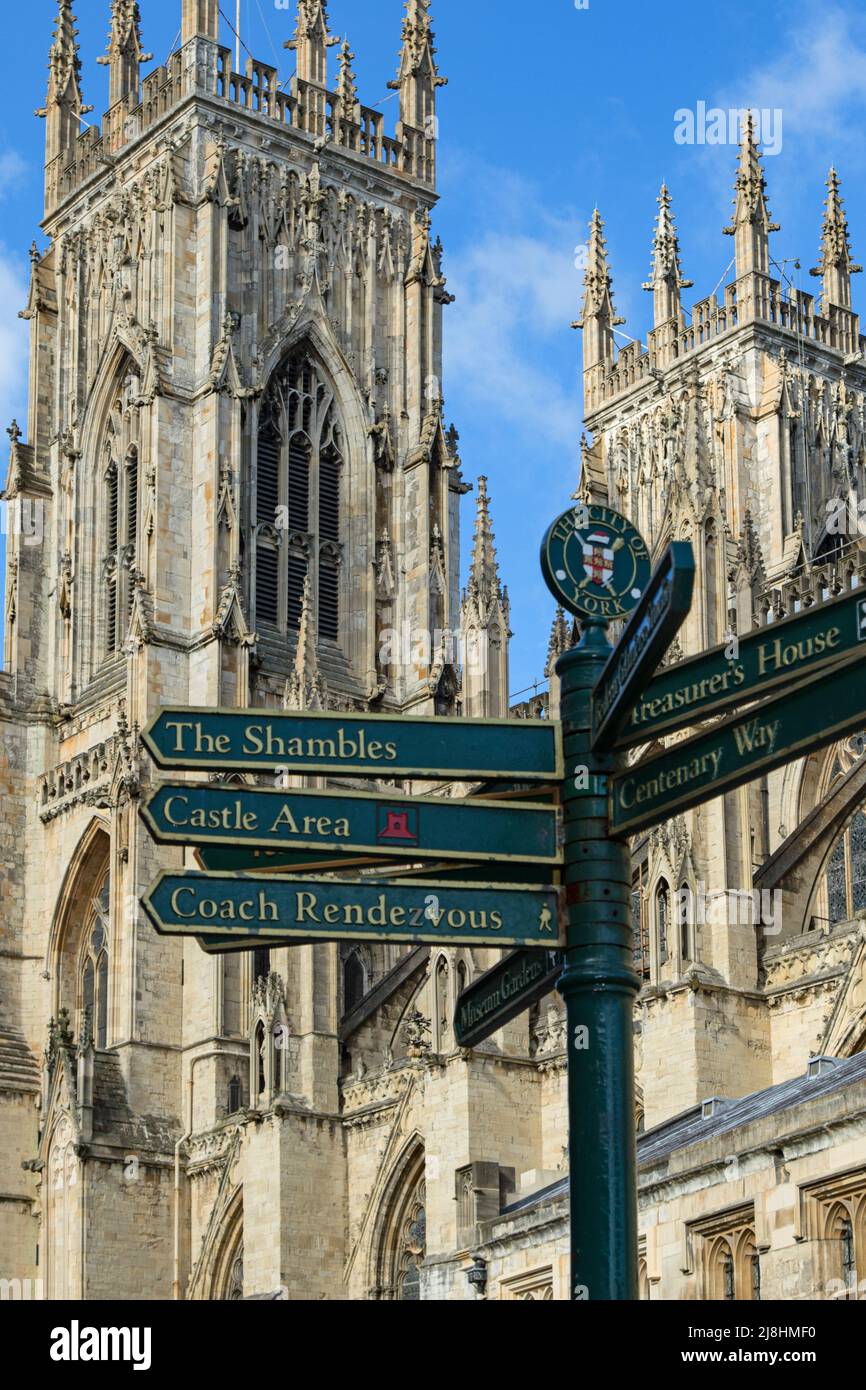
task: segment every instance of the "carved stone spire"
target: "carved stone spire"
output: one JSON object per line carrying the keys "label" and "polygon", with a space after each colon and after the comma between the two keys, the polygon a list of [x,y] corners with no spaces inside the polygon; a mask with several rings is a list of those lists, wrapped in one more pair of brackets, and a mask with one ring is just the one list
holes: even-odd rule
{"label": "carved stone spire", "polygon": [[97,63],[109,67],[109,108],[127,98],[131,98],[133,104],[137,104],[139,97],[139,71],[141,63],[152,61],[153,54],[144,52],[141,39],[141,18],[138,0],[112,0],[111,15],[111,26],[108,36],[108,50],[106,55],[97,58]]}
{"label": "carved stone spire", "polygon": [[735,183],[734,216],[732,224],[724,229],[725,234],[735,236],[736,273],[738,277],[751,272],[769,274],[769,233],[779,230],[779,225],[771,221],[766,199],[766,183],[756,142],[754,118],[750,110],[744,119],[737,177]]}
{"label": "carved stone spire", "polygon": [[568,623],[563,609],[557,606],[549,640],[545,674],[550,677],[554,672],[558,658],[573,645],[573,626]]}
{"label": "carved stone spire", "polygon": [[358,102],[358,93],[355,75],[352,65],[355,55],[350,49],[348,38],[345,38],[341,46],[339,57],[339,71],[337,85],[337,93],[340,104],[340,114],[344,120],[354,120]]}
{"label": "carved stone spire", "polygon": [[643,286],[644,290],[654,293],[654,327],[678,316],[680,309],[680,289],[692,287],[693,282],[684,279],[681,272],[679,243],[671,207],[671,199],[667,186],[663,182],[658,200],[659,210],[654,231],[651,277]]}
{"label": "carved stone spire", "polygon": [[312,583],[308,572],[304,584],[297,644],[293,671],[286,684],[284,698],[284,708],[293,710],[325,709],[327,704],[327,693],[325,683],[319,669],[314,617]]}
{"label": "carved stone spire", "polygon": [[599,210],[595,208],[591,221],[587,261],[584,277],[584,298],[581,317],[574,326],[583,330],[584,370],[613,358],[613,328],[625,321],[616,316],[612,296],[612,281],[609,269],[603,223]]}
{"label": "carved stone spire", "polygon": [[405,139],[405,130],[419,132],[426,144],[423,164],[416,159],[416,172],[430,182],[435,182],[435,143],[438,134],[436,112],[436,91],[449,80],[440,74],[435,59],[436,51],[428,0],[406,0],[406,14],[403,21],[400,63],[397,79],[388,83],[389,88],[400,92],[400,123],[397,135]]}
{"label": "carved stone spire", "polygon": [[54,159],[69,152],[79,134],[80,116],[94,109],[83,104],[80,83],[81,67],[76,20],[71,7],[71,0],[59,0],[58,12],[49,59],[49,77],[46,106],[35,113],[46,120],[46,165],[50,165]]}
{"label": "carved stone spire", "polygon": [[476,717],[505,717],[508,712],[508,651],[510,606],[507,589],[501,584],[495,546],[486,477],[482,476],[478,480],[474,542],[469,576],[461,607],[461,630],[464,648],[463,693],[464,713]]}
{"label": "carved stone spire", "polygon": [[811,276],[822,278],[822,312],[826,314],[830,305],[851,309],[851,275],[862,271],[862,266],[853,263],[847,218],[840,192],[840,182],[836,169],[831,167],[827,181],[828,195],[825,204],[819,265],[810,271]]}
{"label": "carved stone spire", "polygon": [[478,484],[474,541],[467,591],[488,605],[494,598],[502,599],[502,594],[487,489],[487,477],[479,476]]}
{"label": "carved stone spire", "polygon": [[295,35],[283,45],[296,53],[297,71],[297,80],[313,83],[325,88],[327,84],[327,49],[339,43],[339,38],[330,34],[326,0],[298,0]]}

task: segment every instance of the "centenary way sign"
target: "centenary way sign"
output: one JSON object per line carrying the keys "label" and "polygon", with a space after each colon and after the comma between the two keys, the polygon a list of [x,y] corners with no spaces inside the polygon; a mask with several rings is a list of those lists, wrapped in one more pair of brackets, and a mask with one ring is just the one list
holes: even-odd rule
{"label": "centenary way sign", "polygon": [[549,886],[448,884],[394,881],[370,883],[323,878],[271,878],[263,883],[251,875],[163,874],[141,901],[158,932],[168,935],[195,935],[248,941],[249,946],[270,944],[269,937],[282,941],[369,940],[403,943],[496,946],[529,945],[548,947],[560,945],[559,891]]}
{"label": "centenary way sign", "polygon": [[563,966],[562,951],[517,950],[498,962],[458,995],[454,1018],[455,1037],[461,1047],[473,1047],[494,1033],[551,991],[555,986]]}
{"label": "centenary way sign", "polygon": [[163,708],[142,732],[143,741],[160,768],[242,770],[286,769],[290,772],[396,777],[558,781],[562,774],[560,732],[556,722],[543,720],[479,720],[459,718],[439,718],[223,709]]}
{"label": "centenary way sign", "polygon": [[314,790],[278,790],[178,783],[158,786],[141,810],[157,842],[195,844],[207,843],[316,850],[387,852],[389,856],[418,858],[421,853],[450,859],[482,854],[488,859],[553,864],[562,861],[557,846],[557,814],[554,808],[521,803],[435,797],[395,798],[364,793],[331,793]]}
{"label": "centenary way sign", "polygon": [[857,656],[816,674],[788,693],[758,705],[736,719],[686,741],[613,777],[610,786],[610,832],[619,836],[647,828],[781,766],[806,752],[816,750],[863,728],[866,717],[866,695],[863,682],[866,648]]}
{"label": "centenary way sign", "polygon": [[671,543],[653,574],[618,643],[593,693],[592,710],[593,747],[598,748],[609,746],[621,726],[629,717],[634,700],[645,687],[690,610],[694,583],[695,565],[692,548],[689,542],[676,541]]}
{"label": "centenary way sign", "polygon": [[857,650],[866,640],[866,597],[858,590],[770,625],[731,643],[722,645],[665,669],[647,686],[641,698],[636,698],[627,722],[614,741],[617,747],[629,747],[690,726],[698,720],[721,712],[795,682]]}

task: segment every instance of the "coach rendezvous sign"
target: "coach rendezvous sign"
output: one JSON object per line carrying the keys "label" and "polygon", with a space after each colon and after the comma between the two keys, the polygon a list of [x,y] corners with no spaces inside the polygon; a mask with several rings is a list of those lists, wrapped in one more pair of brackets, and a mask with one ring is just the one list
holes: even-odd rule
{"label": "coach rendezvous sign", "polygon": [[561,945],[562,922],[558,891],[548,886],[479,885],[381,881],[368,883],[327,878],[272,878],[263,884],[255,876],[187,873],[179,875],[165,873],[141,901],[158,932],[168,935],[199,935],[268,944],[268,941],[363,940],[483,946],[531,945],[545,947]]}

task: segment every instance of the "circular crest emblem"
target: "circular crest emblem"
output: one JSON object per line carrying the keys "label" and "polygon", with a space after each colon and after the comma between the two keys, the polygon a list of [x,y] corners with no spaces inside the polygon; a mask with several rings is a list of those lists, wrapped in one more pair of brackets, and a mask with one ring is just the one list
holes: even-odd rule
{"label": "circular crest emblem", "polygon": [[546,534],[541,548],[541,567],[547,585],[560,604],[572,614],[612,620],[625,616],[637,605],[649,580],[651,571],[649,552],[641,535],[624,516],[605,506],[578,502],[554,522]]}

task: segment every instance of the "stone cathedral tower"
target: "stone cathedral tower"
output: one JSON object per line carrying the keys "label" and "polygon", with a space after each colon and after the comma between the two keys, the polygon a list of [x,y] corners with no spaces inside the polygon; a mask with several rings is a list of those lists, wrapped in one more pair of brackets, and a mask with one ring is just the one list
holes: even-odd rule
{"label": "stone cathedral tower", "polygon": [[[428,0],[407,0],[397,80],[399,118],[394,136],[357,95],[351,47],[331,34],[325,0],[298,0],[292,38],[297,72],[285,88],[273,67],[250,60],[239,73],[219,39],[217,0],[182,0],[181,46],[142,80],[141,10],[135,0],[111,0],[107,56],[110,104],[100,127],[88,121],[71,0],[58,0],[45,118],[45,251],[32,250],[30,406],[26,434],[13,424],[7,500],[22,523],[9,544],[5,671],[0,677],[2,829],[0,833],[0,1108],[3,1112],[1,1246],[13,1265],[0,1275],[40,1281],[47,1297],[354,1296],[416,1290],[421,1254],[402,1233],[425,1182],[424,1152],[403,1093],[422,1097],[434,975],[426,951],[318,947],[215,959],[156,935],[138,913],[138,897],[160,868],[183,862],[150,843],[137,818],[138,798],[151,776],[137,731],[160,703],[507,714],[508,608],[496,567],[486,487],[480,484],[476,549],[463,609],[474,659],[464,682],[460,668],[459,504],[464,493],[455,430],[443,428],[442,317],[450,298],[430,224],[435,195],[438,73]],[[378,1099],[385,1120],[344,1121],[349,1068],[364,1076],[370,1055],[392,1071]],[[436,1035],[449,1026],[455,988],[480,962],[441,955]],[[444,1163],[427,1205],[452,1216],[454,1164]],[[466,1162],[478,1156],[462,1125],[448,1141]],[[358,1043],[344,1021],[352,1011],[375,1020]],[[400,1195],[371,1214],[375,1183]]]}

